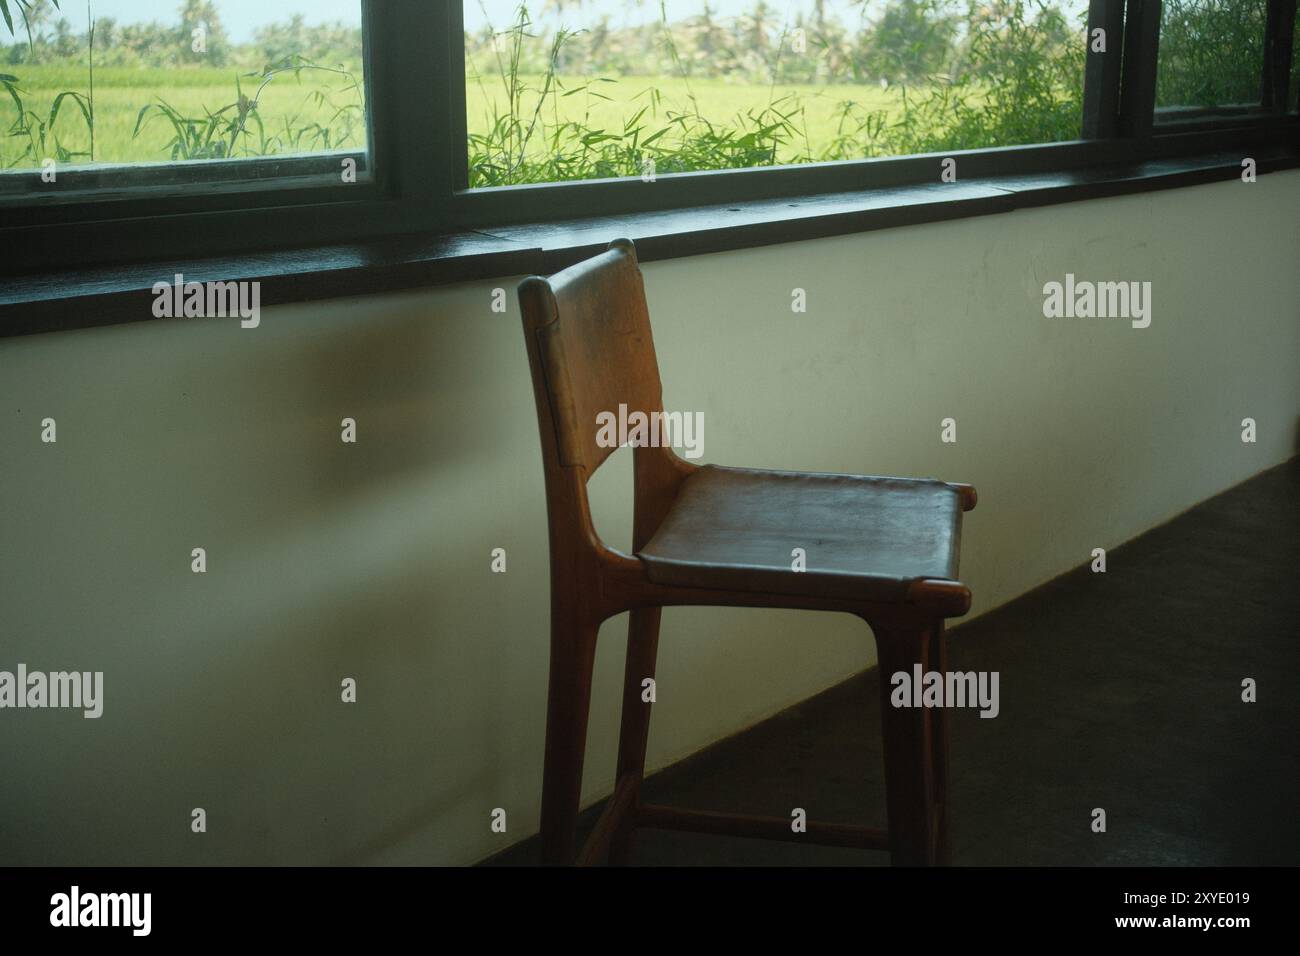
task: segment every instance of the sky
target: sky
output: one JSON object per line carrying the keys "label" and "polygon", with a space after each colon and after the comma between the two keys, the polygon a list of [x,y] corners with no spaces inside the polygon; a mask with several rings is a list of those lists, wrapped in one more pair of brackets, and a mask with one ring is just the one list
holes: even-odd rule
{"label": "sky", "polygon": [[[227,34],[234,43],[250,41],[256,29],[269,23],[286,20],[296,13],[301,13],[309,24],[341,21],[355,24],[360,22],[361,0],[214,0]],[[91,0],[91,9],[94,17],[111,17],[120,24],[156,21],[169,24],[177,22],[182,0]],[[79,30],[84,28],[85,0],[62,0],[63,15]]]}
{"label": "sky", "polygon": [[[613,22],[641,23],[660,20],[659,0],[566,0],[562,5],[564,9],[563,20],[569,27],[584,27],[606,14]],[[466,28],[473,30],[482,26],[484,9],[496,28],[500,29],[511,22],[519,0],[464,0]],[[825,10],[846,25],[857,22],[864,4],[859,0],[825,0]],[[715,18],[726,20],[752,10],[756,0],[708,0]],[[669,20],[674,21],[699,14],[705,0],[664,0]],[[813,0],[765,0],[777,19],[787,15],[792,19],[798,10],[810,11]],[[875,19],[888,0],[866,0],[868,20]],[[1088,0],[1058,0],[1059,5],[1068,12],[1086,9]],[[535,20],[546,5],[546,0],[532,0],[527,5]],[[557,18],[551,13],[545,22],[553,22]]]}
{"label": "sky", "polygon": [[[255,29],[268,23],[285,20],[294,14],[302,14],[309,24],[340,21],[359,24],[361,0],[215,0],[228,35],[237,44],[251,39]],[[616,23],[642,23],[659,19],[659,0],[565,0],[563,14],[549,14],[544,22],[553,25],[562,21],[573,29],[587,26],[605,14]],[[91,0],[94,16],[111,16],[120,23],[156,21],[175,23],[181,0]],[[520,0],[464,0],[466,29],[477,30],[485,24],[484,11],[498,30],[511,23]],[[751,10],[756,0],[708,0],[717,18],[727,19]],[[700,13],[704,0],[664,0],[671,22]],[[846,24],[857,21],[860,0],[826,0],[826,8]],[[766,0],[778,17],[811,8],[812,0]],[[77,27],[84,16],[83,0],[63,0],[64,15]],[[530,0],[528,7],[535,19],[546,6],[545,0]],[[1086,7],[1086,0],[1060,0],[1066,10]],[[868,0],[869,15],[874,16],[885,0]]]}

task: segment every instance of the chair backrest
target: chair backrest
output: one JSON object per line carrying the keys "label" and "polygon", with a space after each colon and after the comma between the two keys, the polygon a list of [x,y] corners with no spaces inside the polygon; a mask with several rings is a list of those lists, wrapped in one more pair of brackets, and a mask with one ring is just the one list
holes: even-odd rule
{"label": "chair backrest", "polygon": [[[662,411],[662,391],[640,269],[631,240],[614,240],[605,252],[546,278],[532,277],[520,284],[519,293],[544,446],[550,429],[554,436],[554,462],[561,466],[582,468],[588,478],[618,448],[618,441],[601,443],[598,416],[609,412],[617,423],[638,410],[648,417]],[[546,455],[548,468],[553,457]]]}

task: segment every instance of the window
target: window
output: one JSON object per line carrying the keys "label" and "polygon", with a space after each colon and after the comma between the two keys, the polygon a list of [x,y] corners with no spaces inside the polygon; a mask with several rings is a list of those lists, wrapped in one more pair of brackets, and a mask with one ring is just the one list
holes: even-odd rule
{"label": "window", "polygon": [[1087,3],[1077,0],[1054,3],[948,0],[733,2],[677,0],[652,5],[609,0],[547,5],[539,16],[526,3],[465,0],[469,186],[490,186],[860,159],[1079,139],[1081,130]]}
{"label": "window", "polygon": [[366,103],[360,0],[313,3],[300,0],[186,0],[173,4],[146,4],[133,0],[0,0],[10,43],[0,46],[0,100],[8,109],[7,135],[0,139],[0,197],[24,195],[35,201],[68,201],[94,189],[173,186],[305,176],[364,179],[368,172]]}
{"label": "window", "polygon": [[492,0],[0,0],[0,133],[0,236],[6,244],[0,274],[253,252],[411,234],[414,240],[524,223],[1072,171],[1085,172],[1165,157],[1296,149],[1296,0]]}

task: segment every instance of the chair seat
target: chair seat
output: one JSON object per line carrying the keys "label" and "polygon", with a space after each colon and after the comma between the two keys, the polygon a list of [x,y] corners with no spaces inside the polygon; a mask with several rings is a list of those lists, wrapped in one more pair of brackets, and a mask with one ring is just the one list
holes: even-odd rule
{"label": "chair seat", "polygon": [[[638,554],[651,581],[659,585],[887,602],[904,600],[910,581],[926,578],[957,580],[962,505],[959,490],[938,480],[766,471],[705,465],[685,480],[674,505],[651,540]],[[806,555],[806,570],[794,572],[792,550],[801,547]]]}

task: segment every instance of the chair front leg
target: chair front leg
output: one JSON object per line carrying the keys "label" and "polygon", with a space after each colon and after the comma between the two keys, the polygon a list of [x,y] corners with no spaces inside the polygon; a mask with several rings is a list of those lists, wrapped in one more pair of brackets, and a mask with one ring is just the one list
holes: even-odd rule
{"label": "chair front leg", "polygon": [[[917,706],[912,693],[919,665],[921,674],[943,667],[942,622],[929,624],[873,626],[878,652],[891,859],[894,865],[921,866],[947,863],[950,843],[947,831],[947,729],[945,709]],[[906,685],[894,680],[896,674],[906,674]],[[899,687],[905,687],[910,693],[902,695]],[[896,707],[894,698],[905,696]]]}
{"label": "chair front leg", "polygon": [[590,622],[561,613],[553,613],[540,831],[543,865],[572,865],[576,854],[575,835],[580,803],[582,777],[595,651],[599,622]]}

